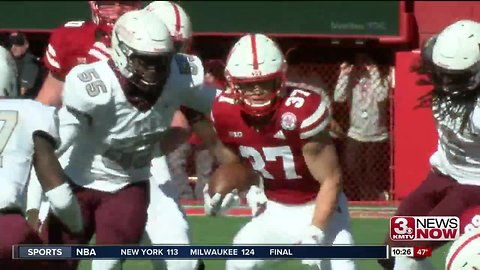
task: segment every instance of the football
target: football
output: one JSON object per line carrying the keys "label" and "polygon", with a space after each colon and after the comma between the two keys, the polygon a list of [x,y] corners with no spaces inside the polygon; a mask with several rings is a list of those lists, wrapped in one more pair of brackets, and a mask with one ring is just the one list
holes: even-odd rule
{"label": "football", "polygon": [[251,185],[259,185],[259,177],[255,171],[249,167],[242,163],[231,163],[221,165],[214,171],[210,178],[208,185],[208,192],[210,196],[212,196],[217,193],[219,193],[223,196],[235,189],[236,189],[240,192],[248,191]]}

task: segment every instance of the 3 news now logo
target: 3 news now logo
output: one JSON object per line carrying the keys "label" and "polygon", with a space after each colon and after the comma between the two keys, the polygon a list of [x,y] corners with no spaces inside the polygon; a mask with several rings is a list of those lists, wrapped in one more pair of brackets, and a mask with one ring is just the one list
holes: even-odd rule
{"label": "3 news now logo", "polygon": [[457,239],[460,235],[460,221],[458,217],[452,216],[395,216],[390,219],[390,238],[394,241],[416,241],[420,240],[425,241],[445,241]]}

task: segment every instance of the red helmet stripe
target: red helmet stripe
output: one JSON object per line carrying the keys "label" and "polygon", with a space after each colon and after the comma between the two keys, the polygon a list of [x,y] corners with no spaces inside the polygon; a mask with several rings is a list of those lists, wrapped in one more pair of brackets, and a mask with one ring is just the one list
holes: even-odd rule
{"label": "red helmet stripe", "polygon": [[177,35],[180,31],[181,27],[181,18],[180,13],[178,7],[175,3],[171,2],[170,2],[172,5],[174,10],[175,16],[175,30]]}
{"label": "red helmet stripe", "polygon": [[251,42],[252,51],[253,59],[253,68],[254,70],[258,70],[259,66],[258,61],[257,49],[256,40],[255,34],[251,34],[250,36]]}
{"label": "red helmet stripe", "polygon": [[447,269],[445,270],[450,270],[451,268],[451,266],[458,255],[469,243],[476,239],[480,237],[480,234],[476,233],[478,234],[475,234],[469,238],[463,243],[458,247],[452,255],[450,259],[447,264]]}

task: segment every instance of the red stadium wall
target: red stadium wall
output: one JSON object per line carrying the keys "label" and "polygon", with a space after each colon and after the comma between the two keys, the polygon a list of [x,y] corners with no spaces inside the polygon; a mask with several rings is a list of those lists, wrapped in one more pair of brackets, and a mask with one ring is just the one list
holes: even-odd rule
{"label": "red stadium wall", "polygon": [[461,19],[470,19],[480,21],[480,2],[476,1],[414,1],[414,14],[417,22],[420,40],[420,44],[429,37],[434,34],[437,33],[447,25]]}
{"label": "red stadium wall", "polygon": [[416,83],[419,78],[417,74],[411,71],[411,67],[418,60],[419,52],[398,52],[396,55],[396,65],[395,78],[396,84],[394,96],[394,126],[393,130],[394,136],[394,191],[395,199],[402,199],[423,181],[430,168],[429,163],[429,157],[435,151],[437,140],[437,135],[429,102],[422,102],[421,97],[430,92],[430,87],[426,86],[418,86]]}

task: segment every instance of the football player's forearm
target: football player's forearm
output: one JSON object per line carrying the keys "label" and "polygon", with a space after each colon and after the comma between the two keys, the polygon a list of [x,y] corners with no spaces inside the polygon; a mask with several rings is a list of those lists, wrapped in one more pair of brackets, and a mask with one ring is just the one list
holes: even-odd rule
{"label": "football player's forearm", "polygon": [[56,155],[55,154],[54,147],[50,142],[40,136],[34,136],[34,148],[33,163],[35,171],[42,189],[46,192],[64,183],[65,183],[66,177]]}
{"label": "football player's forearm", "polygon": [[224,164],[240,162],[241,158],[237,155],[230,149],[224,145],[220,142],[218,142],[218,144],[214,147],[213,154],[216,159],[220,164]]}
{"label": "football player's forearm", "polygon": [[232,150],[228,148],[220,141],[210,120],[205,118],[192,124],[192,131],[194,132],[210,151],[211,155],[215,157],[217,161],[221,164],[236,162],[240,161],[240,159]]}
{"label": "football player's forearm", "polygon": [[193,123],[191,123],[191,126],[192,130],[198,137],[209,149],[213,149],[218,139],[215,131],[211,122],[205,117],[204,117]]}
{"label": "football player's forearm", "polygon": [[34,136],[34,148],[33,163],[40,183],[50,204],[50,206],[54,214],[75,233],[81,231],[83,227],[80,206],[69,184],[61,166],[54,152],[54,147],[51,142],[39,136]]}
{"label": "football player's forearm", "polygon": [[325,179],[322,183],[316,198],[315,204],[315,208],[312,220],[312,224],[323,230],[325,230],[332,214],[335,212],[337,203],[337,198],[341,188],[341,185],[339,180],[339,176],[332,176],[332,179]]}

